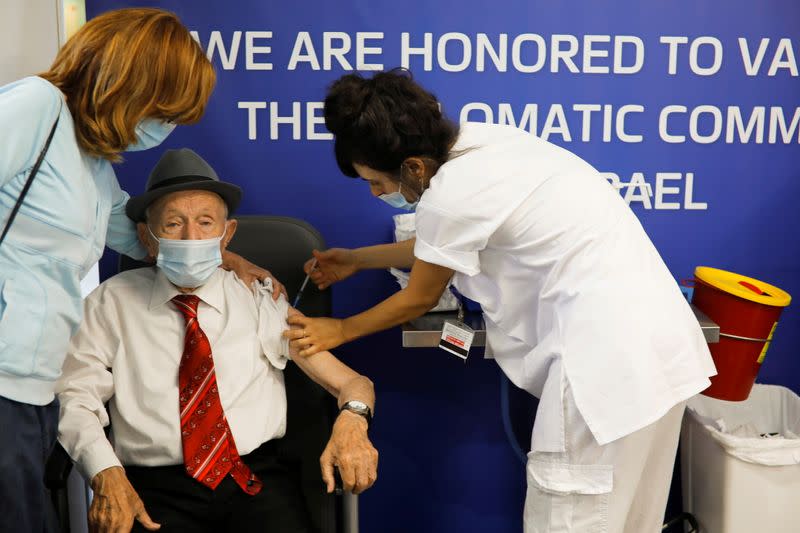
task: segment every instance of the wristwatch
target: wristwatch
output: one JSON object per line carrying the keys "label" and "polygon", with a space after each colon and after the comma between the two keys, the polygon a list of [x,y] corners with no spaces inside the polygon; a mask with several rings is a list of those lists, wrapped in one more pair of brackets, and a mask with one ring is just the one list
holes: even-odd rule
{"label": "wristwatch", "polygon": [[370,407],[365,403],[361,401],[357,400],[351,400],[342,405],[340,411],[347,410],[364,417],[367,422],[368,426],[371,424],[372,418],[372,413]]}

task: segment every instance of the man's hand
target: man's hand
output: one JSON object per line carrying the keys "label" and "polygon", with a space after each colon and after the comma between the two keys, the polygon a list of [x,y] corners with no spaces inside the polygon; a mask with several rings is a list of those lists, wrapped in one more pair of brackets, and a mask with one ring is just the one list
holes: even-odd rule
{"label": "man's hand", "polygon": [[[313,258],[308,260],[304,266],[305,273],[310,275],[310,279],[322,291],[334,283],[341,281],[352,275],[358,271],[357,259],[353,249],[333,248],[326,251],[321,252],[317,250],[313,250]],[[313,265],[316,259],[316,266]]]}
{"label": "man's hand", "polygon": [[122,467],[112,467],[104,470],[95,475],[91,482],[91,486],[94,493],[88,516],[89,528],[92,533],[119,532],[130,532],[136,519],[146,530],[153,531],[160,529],[161,525],[153,521],[145,510],[143,503],[129,482]]}
{"label": "man's hand", "polygon": [[367,423],[365,419],[357,414],[344,410],[340,414],[335,422],[331,437],[320,459],[322,478],[326,485],[328,493],[332,493],[335,487],[334,474],[334,466],[338,466],[342,478],[344,489],[358,494],[371,487],[377,479],[378,452],[372,445],[367,435]]}
{"label": "man's hand", "polygon": [[284,286],[268,271],[259,267],[233,252],[226,251],[222,253],[223,261],[222,268],[235,272],[239,279],[243,281],[247,287],[251,286],[253,282],[257,280],[261,281],[267,278],[271,279],[273,287],[272,299],[277,300],[282,293],[288,300],[288,295]]}

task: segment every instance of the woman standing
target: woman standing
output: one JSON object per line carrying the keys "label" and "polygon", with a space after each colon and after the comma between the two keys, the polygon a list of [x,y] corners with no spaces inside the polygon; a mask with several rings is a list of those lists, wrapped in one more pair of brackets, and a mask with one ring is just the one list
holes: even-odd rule
{"label": "woman standing", "polygon": [[285,333],[306,356],[415,318],[434,306],[451,278],[459,292],[483,305],[488,350],[512,382],[540,398],[527,467],[528,491],[524,515],[526,532],[552,531],[654,533],[661,529],[685,399],[706,388],[715,370],[700,328],[674,280],[630,208],[596,170],[573,154],[514,127],[469,123],[457,126],[444,118],[434,97],[401,72],[387,72],[368,79],[352,74],[335,81],[325,100],[326,127],[335,135],[335,155],[342,173],[368,181],[372,194],[395,206],[416,210],[417,241],[349,250],[337,249],[316,253],[317,267],[311,277],[321,288],[365,268],[412,267],[408,286],[371,309],[343,320],[297,317],[289,321],[297,328]]}
{"label": "woman standing", "polygon": [[[43,484],[45,462],[56,439],[58,408],[53,391],[69,341],[81,318],[80,280],[97,261],[106,246],[135,258],[143,258],[146,252],[138,243],[134,225],[124,213],[128,195],[120,188],[110,163],[120,161],[122,152],[152,148],[160,144],[178,124],[190,124],[200,120],[215,84],[215,73],[205,54],[174,14],[155,9],[126,9],[106,13],[88,22],[60,50],[50,70],[37,77],[26,78],[0,88],[0,219],[8,231],[0,246],[0,428],[0,532],[30,532],[47,530],[52,515]],[[26,195],[22,192],[41,154],[43,158]],[[12,211],[18,203],[19,211],[9,226]]]}

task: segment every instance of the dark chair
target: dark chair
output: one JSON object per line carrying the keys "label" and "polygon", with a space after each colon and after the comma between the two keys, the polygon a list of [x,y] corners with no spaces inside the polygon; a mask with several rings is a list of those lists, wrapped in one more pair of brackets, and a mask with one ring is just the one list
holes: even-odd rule
{"label": "dark chair", "polygon": [[[336,402],[325,390],[307,377],[297,366],[290,362],[284,373],[288,404],[286,437],[282,440],[281,455],[296,463],[308,509],[316,529],[321,533],[335,533],[345,528],[352,531],[352,524],[343,524],[342,502],[327,494],[321,479],[319,459],[328,440],[337,412]],[[305,277],[302,267],[313,249],[325,249],[325,243],[318,231],[302,220],[277,216],[241,216],[236,234],[230,244],[229,249],[269,271],[285,285],[292,302]],[[48,483],[58,507],[64,508],[64,490],[71,463],[63,448],[58,444],[48,464]],[[332,307],[330,290],[320,291],[310,282],[305,289],[298,307],[304,314],[311,316],[330,316]],[[121,255],[120,271],[147,265]]]}
{"label": "dark chair", "polygon": [[[283,443],[283,453],[299,463],[304,495],[314,524],[321,533],[335,533],[337,529],[337,502],[335,497],[326,493],[321,478],[319,459],[329,438],[337,412],[337,405],[332,396],[309,378],[292,363],[288,363],[284,373],[287,396],[287,431]],[[268,270],[285,285],[292,303],[305,277],[302,267],[305,261],[312,256],[312,249],[325,249],[325,242],[319,232],[309,224],[299,219],[275,216],[237,216],[239,222],[237,231],[229,247],[231,251]],[[314,284],[308,283],[297,308],[308,316],[330,316],[332,312],[331,290],[319,291]]]}

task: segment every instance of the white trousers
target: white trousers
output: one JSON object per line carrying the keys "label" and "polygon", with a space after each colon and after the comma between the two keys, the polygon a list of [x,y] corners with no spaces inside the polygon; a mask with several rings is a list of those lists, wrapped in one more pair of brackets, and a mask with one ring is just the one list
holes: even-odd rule
{"label": "white trousers", "polygon": [[655,423],[622,438],[602,446],[598,444],[577,409],[567,383],[564,393],[564,429],[565,451],[556,453],[532,451],[528,456],[527,471],[527,492],[524,514],[524,533],[657,533],[661,531],[673,470],[685,402],[678,404]]}

